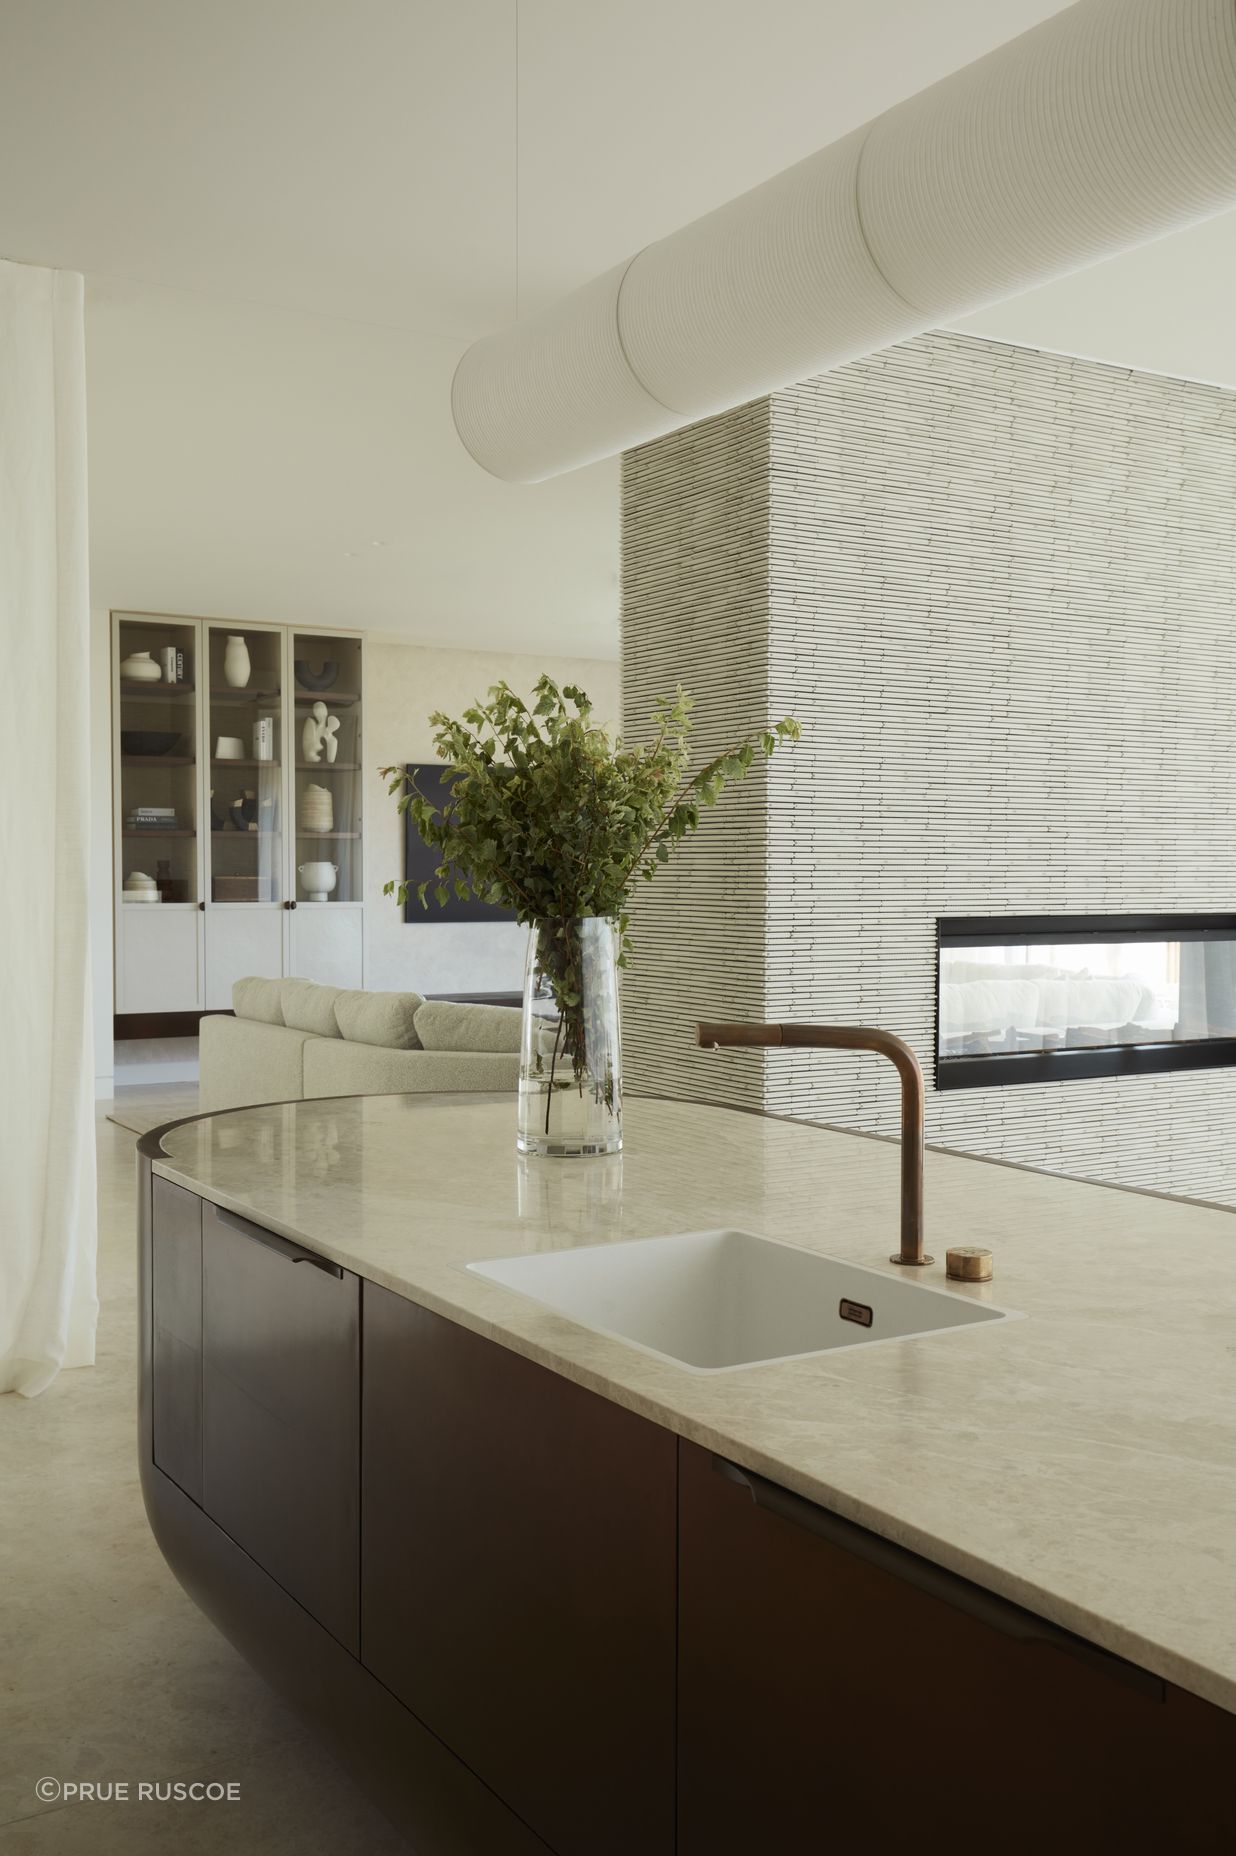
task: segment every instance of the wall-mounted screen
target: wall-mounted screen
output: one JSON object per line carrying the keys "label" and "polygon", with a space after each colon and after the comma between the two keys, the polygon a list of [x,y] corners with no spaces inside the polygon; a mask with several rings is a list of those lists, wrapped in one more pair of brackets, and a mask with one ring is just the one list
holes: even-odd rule
{"label": "wall-mounted screen", "polygon": [[[427,908],[420,903],[416,886],[424,879],[436,884],[436,871],[439,858],[437,848],[423,840],[409,811],[404,813],[405,829],[405,875],[410,889],[404,907],[405,922],[436,922],[451,923],[514,920],[514,911],[472,900],[462,901],[452,890],[445,905],[439,905],[431,892]],[[415,782],[419,791],[440,811],[449,800],[450,786],[447,767],[439,763],[407,764],[405,771]]]}
{"label": "wall-mounted screen", "polygon": [[938,924],[936,1078],[938,1088],[1052,1081],[1114,1074],[1216,1066],[1236,1063],[1236,915],[1116,916],[941,919]]}

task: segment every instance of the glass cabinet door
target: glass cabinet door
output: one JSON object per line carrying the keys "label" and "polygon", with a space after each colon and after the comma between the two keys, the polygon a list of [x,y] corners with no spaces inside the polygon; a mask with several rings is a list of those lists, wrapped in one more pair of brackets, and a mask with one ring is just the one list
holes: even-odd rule
{"label": "glass cabinet door", "polygon": [[206,711],[209,719],[210,904],[280,904],[283,900],[283,804],[282,632],[211,624],[205,631],[209,677]]}
{"label": "glass cabinet door", "polygon": [[354,637],[296,633],[291,637],[295,725],[293,797],[294,810],[294,899],[298,906],[362,902],[361,832],[362,758],[361,641]]}
{"label": "glass cabinet door", "polygon": [[126,911],[158,905],[196,905],[200,898],[197,834],[196,626],[171,619],[119,617],[115,623],[119,748],[120,902]]}

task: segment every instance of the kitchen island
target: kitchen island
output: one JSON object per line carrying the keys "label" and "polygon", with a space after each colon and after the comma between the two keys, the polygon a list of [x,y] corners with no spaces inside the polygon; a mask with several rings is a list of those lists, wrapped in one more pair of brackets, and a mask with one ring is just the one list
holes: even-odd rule
{"label": "kitchen island", "polygon": [[891,1276],[899,1154],[892,1144],[716,1107],[632,1100],[624,1155],[582,1163],[519,1159],[510,1102],[374,1096],[246,1109],[178,1124],[144,1138],[142,1478],[153,1527],[169,1562],[204,1609],[313,1718],[394,1818],[424,1850],[646,1856],[857,1844],[947,1820],[953,1849],[1036,1849],[1054,1824],[1056,1847],[1227,1847],[1236,1831],[1236,1226],[1232,1213],[941,1154],[927,1155],[926,1202],[934,1287],[950,1244],[990,1246],[996,1280],[955,1291],[1025,1317],[703,1375],[580,1325],[466,1267],[479,1260],[718,1227],[760,1232]]}

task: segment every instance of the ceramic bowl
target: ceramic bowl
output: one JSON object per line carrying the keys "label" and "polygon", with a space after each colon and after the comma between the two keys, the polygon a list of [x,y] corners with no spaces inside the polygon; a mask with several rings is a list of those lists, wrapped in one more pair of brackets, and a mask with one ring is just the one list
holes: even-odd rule
{"label": "ceramic bowl", "polygon": [[215,755],[216,760],[240,760],[245,758],[245,745],[242,738],[221,736],[216,740]]}

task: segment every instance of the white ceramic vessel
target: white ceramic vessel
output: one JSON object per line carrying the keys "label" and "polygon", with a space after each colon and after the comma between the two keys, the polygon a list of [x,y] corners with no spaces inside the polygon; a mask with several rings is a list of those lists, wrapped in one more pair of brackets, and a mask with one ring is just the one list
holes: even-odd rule
{"label": "white ceramic vessel", "polygon": [[225,681],[229,687],[238,689],[248,686],[251,673],[251,663],[246,643],[243,635],[228,635],[223,666]]}
{"label": "white ceramic vessel", "polygon": [[298,872],[309,901],[326,902],[336,886],[338,867],[328,861],[312,861],[298,865]]}
{"label": "white ceramic vessel", "polygon": [[300,826],[302,831],[309,833],[331,832],[334,828],[333,796],[328,789],[310,782],[302,794],[300,814]]}
{"label": "white ceramic vessel", "polygon": [[131,654],[120,663],[120,674],[123,679],[128,681],[153,683],[162,680],[162,670],[149,651],[139,651]]}
{"label": "white ceramic vessel", "polygon": [[216,741],[215,756],[216,760],[239,760],[245,758],[245,745],[243,739],[238,737],[219,736]]}

